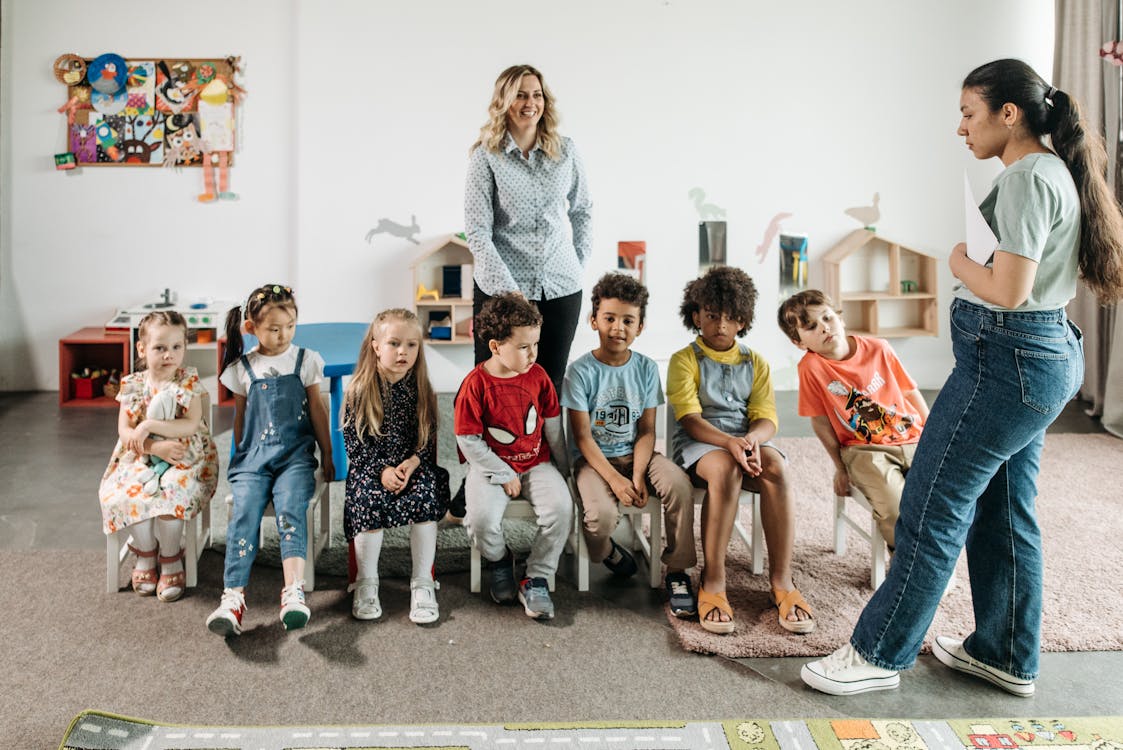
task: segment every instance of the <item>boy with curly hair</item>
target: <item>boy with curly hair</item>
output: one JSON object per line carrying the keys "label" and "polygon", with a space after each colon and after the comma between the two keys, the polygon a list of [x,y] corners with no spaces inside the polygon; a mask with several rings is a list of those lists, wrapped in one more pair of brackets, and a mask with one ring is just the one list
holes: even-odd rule
{"label": "boy with curly hair", "polygon": [[[643,329],[649,291],[639,281],[623,273],[606,273],[593,288],[591,323],[599,338],[599,346],[571,363],[565,375],[561,401],[568,411],[571,432],[577,451],[574,472],[583,507],[583,528],[591,562],[603,562],[616,577],[632,576],[638,569],[632,554],[615,543],[611,536],[620,518],[619,505],[644,507],[652,493],[665,510],[667,542],[660,561],[668,567],[665,582],[673,615],[684,617],[696,615],[696,602],[686,570],[697,563],[693,532],[693,494],[689,478],[674,462],[654,451],[657,406],[664,401],[659,371],[653,360],[629,348]],[[652,565],[657,567],[659,550],[652,550]]]}
{"label": "boy with curly hair", "polygon": [[687,470],[695,485],[707,489],[702,511],[703,570],[698,595],[699,620],[703,628],[716,634],[733,632],[733,612],[726,595],[725,556],[739,509],[739,497],[742,487],[760,493],[763,532],[768,551],[770,584],[780,626],[794,633],[808,633],[815,627],[812,611],[792,581],[791,561],[794,543],[794,504],[785,470],[784,455],[768,442],[776,433],[778,422],[769,367],[760,355],[736,341],[751,329],[757,293],[751,278],[738,268],[718,265],[686,285],[680,312],[685,327],[699,335],[690,345],[672,355],[668,369],[668,400],[677,422],[671,441],[674,459]]}
{"label": "boy with curly hair", "polygon": [[[573,519],[573,501],[562,473],[568,470],[558,399],[553,384],[542,367],[536,363],[542,319],[537,309],[520,294],[510,293],[490,298],[475,319],[475,334],[487,344],[492,356],[472,369],[462,383],[455,401],[454,430],[461,458],[469,464],[465,487],[466,501],[465,527],[469,540],[490,564],[490,595],[497,604],[520,600],[528,617],[550,620],[555,615],[546,580],[555,573]],[[530,503],[537,517],[537,529],[526,564],[525,576],[516,586],[513,557],[504,540],[501,522],[510,499],[521,497]],[[562,470],[550,463],[551,454]]]}

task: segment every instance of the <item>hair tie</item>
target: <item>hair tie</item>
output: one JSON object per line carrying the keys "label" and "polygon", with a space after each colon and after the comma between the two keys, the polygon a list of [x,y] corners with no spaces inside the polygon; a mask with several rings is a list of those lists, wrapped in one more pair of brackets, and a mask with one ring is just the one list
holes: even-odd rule
{"label": "hair tie", "polygon": [[1051,102],[1053,101],[1058,91],[1056,87],[1051,86],[1046,93],[1045,96],[1046,101]]}

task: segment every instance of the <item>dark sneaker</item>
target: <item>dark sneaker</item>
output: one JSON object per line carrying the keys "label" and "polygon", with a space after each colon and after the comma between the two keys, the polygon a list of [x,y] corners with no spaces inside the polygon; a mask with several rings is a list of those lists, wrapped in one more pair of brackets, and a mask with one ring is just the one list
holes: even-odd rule
{"label": "dark sneaker", "polygon": [[685,618],[692,617],[697,614],[697,601],[692,586],[690,577],[684,572],[670,573],[665,577],[665,586],[671,611],[676,617]]}
{"label": "dark sneaker", "polygon": [[525,612],[529,617],[537,619],[552,619],[554,615],[554,606],[550,597],[546,578],[524,578],[518,588],[518,600],[523,604]]}
{"label": "dark sneaker", "polygon": [[[623,578],[635,575],[638,569],[634,556],[629,552],[617,544],[615,540],[610,539],[612,550],[610,557],[603,561],[605,565],[615,576]],[[612,558],[617,558],[614,562]]]}
{"label": "dark sneaker", "polygon": [[518,593],[514,572],[513,557],[509,550],[504,558],[499,561],[490,563],[490,594],[494,602],[501,604],[511,603],[515,600]]}

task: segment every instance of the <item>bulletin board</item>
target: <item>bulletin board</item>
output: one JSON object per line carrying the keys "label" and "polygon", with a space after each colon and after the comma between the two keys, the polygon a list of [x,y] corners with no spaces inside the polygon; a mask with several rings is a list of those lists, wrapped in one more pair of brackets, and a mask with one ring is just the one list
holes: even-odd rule
{"label": "bulletin board", "polygon": [[66,103],[58,110],[66,119],[66,140],[64,152],[55,156],[57,168],[65,169],[77,166],[201,166],[203,162],[203,138],[207,138],[208,149],[225,152],[227,164],[232,164],[237,128],[236,107],[244,92],[236,78],[240,73],[240,57],[196,58],[123,57],[110,53],[88,58],[69,53],[58,56],[54,64],[54,76],[66,89]]}

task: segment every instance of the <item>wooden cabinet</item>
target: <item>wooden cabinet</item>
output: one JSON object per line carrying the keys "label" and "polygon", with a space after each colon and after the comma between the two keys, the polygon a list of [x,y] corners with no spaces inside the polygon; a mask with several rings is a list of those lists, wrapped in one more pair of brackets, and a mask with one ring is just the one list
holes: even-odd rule
{"label": "wooden cabinet", "polygon": [[[473,292],[471,273],[473,258],[466,241],[458,235],[452,234],[438,239],[425,248],[412,265],[414,309],[420,320],[426,343],[438,345],[472,344]],[[446,284],[446,268],[453,285]]]}
{"label": "wooden cabinet", "polygon": [[100,327],[86,327],[78,330],[60,339],[58,343],[59,389],[59,405],[65,407],[76,406],[116,407],[118,403],[115,399],[102,395],[100,383],[91,398],[77,398],[74,380],[71,373],[87,368],[93,369],[116,370],[123,376],[130,371],[130,337],[128,332],[109,331]]}
{"label": "wooden cabinet", "polygon": [[938,335],[938,309],[937,266],[935,257],[880,236],[866,228],[851,233],[824,255],[824,290],[843,311],[849,333],[887,338]]}

